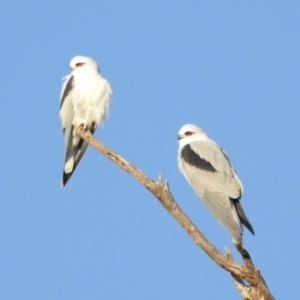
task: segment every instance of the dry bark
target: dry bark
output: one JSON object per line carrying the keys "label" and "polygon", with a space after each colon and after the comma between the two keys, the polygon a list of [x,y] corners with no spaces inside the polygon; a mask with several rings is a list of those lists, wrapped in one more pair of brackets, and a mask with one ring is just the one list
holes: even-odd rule
{"label": "dry bark", "polygon": [[[98,140],[88,131],[82,130],[84,129],[80,127],[76,128],[77,132],[86,142],[104,155],[121,168],[130,174],[149,190],[170,213],[190,236],[199,247],[221,267],[230,273],[235,284],[243,299],[256,300],[272,300],[274,299],[258,269],[253,264],[250,256],[246,249],[241,245],[235,245],[237,249],[240,253],[244,261],[244,266],[234,261],[229,250],[226,248],[227,255],[225,256],[214,247],[193,223],[180,208],[169,190],[168,182],[163,183],[160,174],[157,181],[154,181],[149,178],[141,171]],[[247,285],[243,282],[246,281]]]}

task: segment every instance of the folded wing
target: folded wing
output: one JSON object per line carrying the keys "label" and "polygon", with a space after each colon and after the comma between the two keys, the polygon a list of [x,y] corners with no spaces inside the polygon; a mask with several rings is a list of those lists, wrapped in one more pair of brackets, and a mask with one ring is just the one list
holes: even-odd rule
{"label": "folded wing", "polygon": [[186,178],[195,191],[198,196],[217,219],[231,234],[237,242],[241,243],[243,230],[238,212],[236,208],[235,200],[238,200],[241,196],[242,190],[242,186],[228,157],[224,151],[215,143],[208,139],[204,141],[194,141],[184,146],[180,149],[178,159],[179,167]]}
{"label": "folded wing", "polygon": [[[65,143],[65,153],[64,166],[63,173],[61,181],[62,188],[67,182],[73,173],[75,169],[82,157],[88,145],[88,144],[79,137],[75,135],[73,123],[74,118],[73,99],[72,95],[73,81],[73,77],[74,76],[70,75],[66,77],[62,87],[60,105],[60,118],[62,125]],[[93,125],[90,129],[93,134],[95,130],[95,127]]]}

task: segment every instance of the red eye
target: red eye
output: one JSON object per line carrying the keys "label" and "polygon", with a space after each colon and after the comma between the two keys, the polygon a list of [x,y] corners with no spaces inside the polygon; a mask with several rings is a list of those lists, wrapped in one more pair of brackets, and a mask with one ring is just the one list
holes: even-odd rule
{"label": "red eye", "polygon": [[186,137],[187,136],[190,136],[194,134],[192,133],[194,132],[189,131],[185,132]]}
{"label": "red eye", "polygon": [[84,65],[84,63],[76,63],[76,67],[80,67]]}

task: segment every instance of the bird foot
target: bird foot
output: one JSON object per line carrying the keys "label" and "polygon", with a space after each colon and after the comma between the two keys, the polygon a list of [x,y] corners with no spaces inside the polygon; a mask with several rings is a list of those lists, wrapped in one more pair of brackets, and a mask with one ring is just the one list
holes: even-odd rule
{"label": "bird foot", "polygon": [[85,131],[85,133],[88,129],[88,125],[83,123],[79,125],[79,127],[80,129]]}

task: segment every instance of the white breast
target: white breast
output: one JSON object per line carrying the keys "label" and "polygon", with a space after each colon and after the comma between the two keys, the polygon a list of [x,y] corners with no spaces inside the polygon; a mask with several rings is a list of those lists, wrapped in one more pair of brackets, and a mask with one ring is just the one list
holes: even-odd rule
{"label": "white breast", "polygon": [[93,124],[93,123],[97,126],[104,121],[107,113],[110,106],[110,100],[109,98],[112,91],[109,84],[99,73],[95,71],[87,70],[82,69],[81,72],[74,74],[74,85],[72,91],[72,95],[74,107],[74,116],[73,125],[87,124],[89,126]]}

